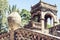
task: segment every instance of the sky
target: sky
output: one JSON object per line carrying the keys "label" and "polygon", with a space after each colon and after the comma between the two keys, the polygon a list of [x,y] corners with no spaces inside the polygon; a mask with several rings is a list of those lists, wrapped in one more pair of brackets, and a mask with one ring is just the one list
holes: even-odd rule
{"label": "sky", "polygon": [[[37,4],[40,0],[8,0],[8,2],[12,7],[12,5],[16,5],[18,9],[19,7],[20,11],[21,9],[25,9],[30,11],[31,10],[31,6]],[[57,13],[58,20],[60,17],[60,0],[42,0],[43,1],[50,4],[55,5],[56,4],[58,12]]]}

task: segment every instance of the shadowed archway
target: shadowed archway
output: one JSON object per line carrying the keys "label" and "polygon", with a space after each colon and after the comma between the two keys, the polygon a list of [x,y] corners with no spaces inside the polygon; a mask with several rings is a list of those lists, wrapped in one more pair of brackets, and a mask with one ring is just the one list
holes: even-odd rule
{"label": "shadowed archway", "polygon": [[44,17],[45,18],[44,23],[45,29],[46,29],[54,25],[54,16],[50,13],[46,13]]}

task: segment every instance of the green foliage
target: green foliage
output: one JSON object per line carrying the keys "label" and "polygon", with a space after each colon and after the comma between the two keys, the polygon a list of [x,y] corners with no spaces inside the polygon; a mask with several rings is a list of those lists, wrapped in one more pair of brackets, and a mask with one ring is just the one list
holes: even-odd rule
{"label": "green foliage", "polygon": [[28,23],[29,20],[31,15],[30,16],[30,12],[25,9],[22,9],[21,13],[20,10],[15,6],[17,5],[13,5],[12,8],[9,4],[9,9],[8,13],[10,14],[12,12],[18,12],[20,14],[22,22],[21,20],[21,26],[23,26]]}
{"label": "green foliage", "polygon": [[6,23],[7,21],[6,16],[6,12],[8,9],[8,1],[6,0],[0,0],[0,33],[6,31],[5,29],[6,27]]}
{"label": "green foliage", "polygon": [[20,14],[22,19],[20,20],[22,20],[21,25],[22,26],[26,25],[29,21],[31,16],[30,12],[25,9],[22,9],[22,10]]}
{"label": "green foliage", "polygon": [[7,6],[8,8],[8,4],[7,0],[0,0],[0,10],[4,10],[8,9]]}
{"label": "green foliage", "polygon": [[48,24],[47,23],[47,28],[50,28],[52,26]]}
{"label": "green foliage", "polygon": [[13,5],[12,8],[9,4],[8,12],[9,14],[13,12],[17,12],[20,13],[20,10],[15,6],[17,5]]}

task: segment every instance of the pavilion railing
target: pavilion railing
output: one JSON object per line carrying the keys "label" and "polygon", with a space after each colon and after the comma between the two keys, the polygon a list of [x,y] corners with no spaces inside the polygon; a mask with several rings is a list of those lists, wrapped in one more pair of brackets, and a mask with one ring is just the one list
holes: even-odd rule
{"label": "pavilion railing", "polygon": [[33,22],[32,24],[34,24],[32,26],[36,28],[41,28],[41,23],[37,22]]}

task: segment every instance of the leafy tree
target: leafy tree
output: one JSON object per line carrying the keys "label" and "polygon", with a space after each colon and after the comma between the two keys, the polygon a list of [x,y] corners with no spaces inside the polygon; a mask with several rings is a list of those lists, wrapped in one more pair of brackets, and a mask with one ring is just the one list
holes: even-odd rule
{"label": "leafy tree", "polygon": [[10,14],[12,12],[18,12],[20,14],[21,18],[21,26],[23,26],[27,24],[29,20],[31,15],[30,12],[25,9],[22,9],[20,13],[20,10],[15,6],[17,5],[13,5],[12,8],[9,4],[9,9],[8,13]]}
{"label": "leafy tree", "polygon": [[15,6],[17,5],[13,5],[12,8],[9,4],[8,12],[9,14],[13,12],[17,12],[20,13],[20,10]]}
{"label": "leafy tree", "polygon": [[[6,14],[8,7],[8,1],[6,0],[0,0],[0,33],[5,31],[6,27],[6,22],[7,18],[6,20]],[[2,32],[2,30],[3,30],[3,31]]]}
{"label": "leafy tree", "polygon": [[21,18],[22,22],[21,20],[21,26],[22,26],[26,25],[29,21],[31,16],[30,12],[25,9],[22,9],[21,14],[20,12]]}

